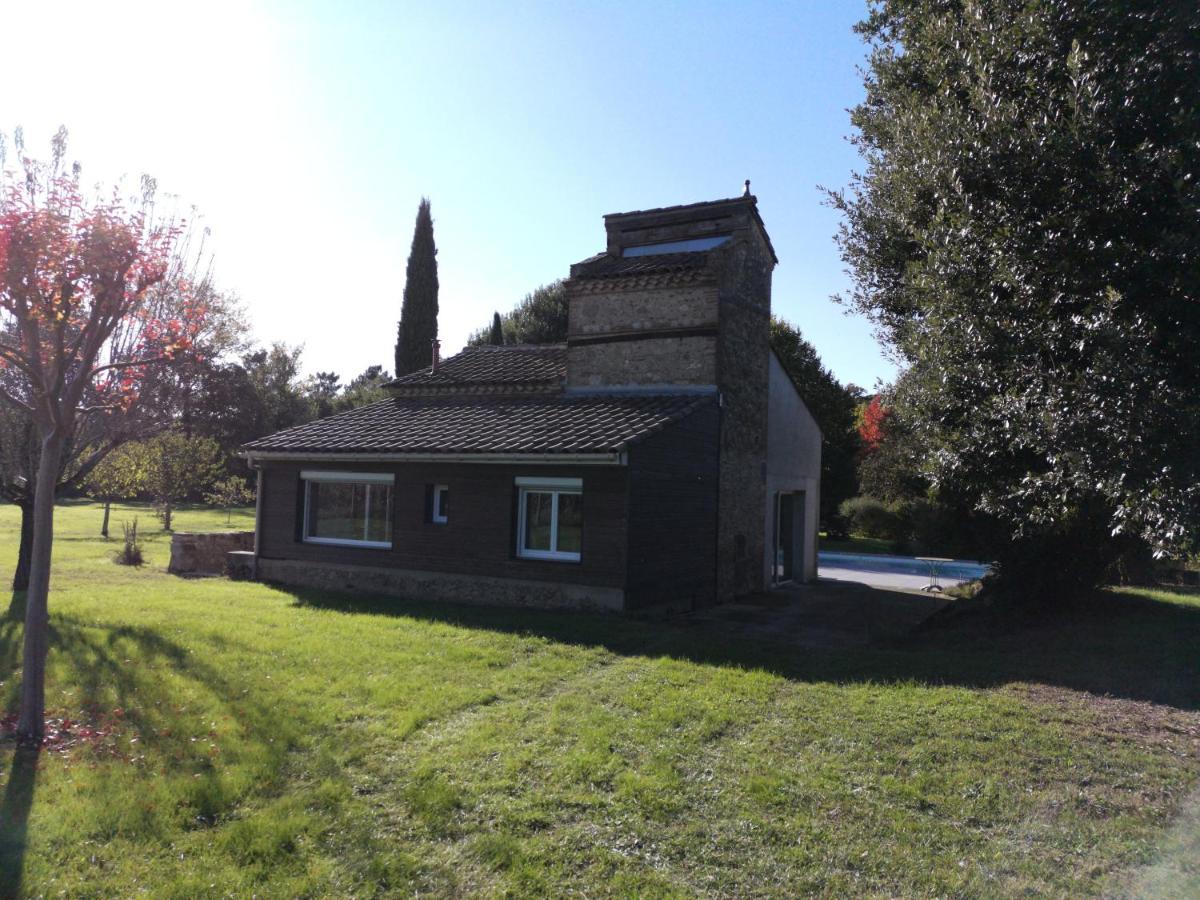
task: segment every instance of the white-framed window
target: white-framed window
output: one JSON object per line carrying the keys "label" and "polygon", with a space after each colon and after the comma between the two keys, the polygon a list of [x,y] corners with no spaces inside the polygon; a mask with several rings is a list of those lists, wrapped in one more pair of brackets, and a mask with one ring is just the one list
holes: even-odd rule
{"label": "white-framed window", "polygon": [[448,512],[449,490],[448,486],[443,484],[433,485],[432,496],[431,519],[433,523],[444,524],[448,522]]}
{"label": "white-framed window", "polygon": [[311,470],[300,472],[304,485],[303,541],[308,543],[342,545],[389,549],[392,545],[392,498],[394,479],[393,474]]}
{"label": "white-framed window", "polygon": [[517,555],[523,558],[569,561],[579,561],[581,557],[582,515],[582,480],[527,477],[517,477],[516,484],[518,492]]}

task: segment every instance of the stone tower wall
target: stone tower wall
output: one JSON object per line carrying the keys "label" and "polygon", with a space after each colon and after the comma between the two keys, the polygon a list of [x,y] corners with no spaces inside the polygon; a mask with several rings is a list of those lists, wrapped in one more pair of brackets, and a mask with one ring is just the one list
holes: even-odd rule
{"label": "stone tower wall", "polygon": [[720,324],[717,342],[717,381],[722,403],[719,489],[718,570],[718,600],[724,600],[764,589],[762,560],[766,551],[762,526],[766,508],[767,419],[769,391],[769,336],[772,259],[756,241],[737,246],[722,275],[720,294]]}
{"label": "stone tower wall", "polygon": [[712,386],[720,393],[720,455],[718,484],[717,601],[763,589],[765,539],[762,526],[766,513],[767,416],[769,389],[769,325],[774,255],[751,198],[670,209],[606,217],[609,257],[620,258],[625,247],[729,234],[729,242],[707,252],[699,264],[680,270],[604,278],[573,277],[568,283],[569,315],[567,381],[570,388],[633,386]]}
{"label": "stone tower wall", "polygon": [[718,293],[715,281],[667,288],[640,279],[624,279],[614,283],[574,282],[569,287],[567,384],[572,387],[627,385],[712,385],[716,383],[716,338],[719,320]]}

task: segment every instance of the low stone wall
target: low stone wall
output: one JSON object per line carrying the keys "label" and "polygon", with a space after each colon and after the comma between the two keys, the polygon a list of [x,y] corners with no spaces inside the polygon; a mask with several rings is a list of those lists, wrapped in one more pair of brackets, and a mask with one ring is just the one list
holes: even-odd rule
{"label": "low stone wall", "polygon": [[624,590],[617,588],[410,570],[260,558],[257,563],[258,580],[294,586],[336,591],[390,595],[408,599],[484,605],[615,611],[624,610]]}
{"label": "low stone wall", "polygon": [[226,559],[228,552],[253,550],[254,543],[254,531],[229,531],[196,533],[180,532],[172,535],[171,554],[168,570],[171,574],[186,575],[222,575],[226,573]]}

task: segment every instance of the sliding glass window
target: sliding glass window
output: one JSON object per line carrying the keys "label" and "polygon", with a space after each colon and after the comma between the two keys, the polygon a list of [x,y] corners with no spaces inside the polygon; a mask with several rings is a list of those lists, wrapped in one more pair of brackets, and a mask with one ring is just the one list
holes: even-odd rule
{"label": "sliding glass window", "polygon": [[394,475],[381,473],[337,472],[315,470],[302,472],[301,477],[305,484],[305,503],[303,538],[305,542],[383,548],[392,547],[392,499]]}

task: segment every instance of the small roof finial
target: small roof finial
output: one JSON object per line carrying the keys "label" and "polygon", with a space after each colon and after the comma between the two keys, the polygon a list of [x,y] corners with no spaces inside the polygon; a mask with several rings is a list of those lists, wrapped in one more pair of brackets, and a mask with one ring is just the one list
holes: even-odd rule
{"label": "small roof finial", "polygon": [[749,179],[746,179],[744,183],[744,189],[743,196],[747,197],[751,196],[750,185],[751,183]]}

